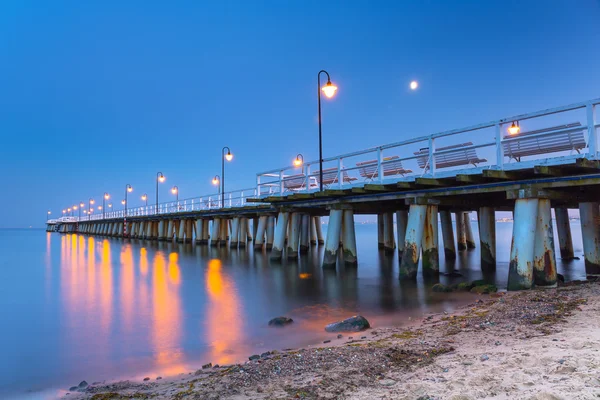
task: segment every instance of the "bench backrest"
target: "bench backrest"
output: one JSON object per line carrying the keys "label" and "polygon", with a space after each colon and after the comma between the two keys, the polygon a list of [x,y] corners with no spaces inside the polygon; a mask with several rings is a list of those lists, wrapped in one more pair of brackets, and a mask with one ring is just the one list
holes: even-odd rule
{"label": "bench backrest", "polygon": [[[452,150],[441,154],[435,154],[436,168],[440,168],[463,165],[476,163],[481,161],[477,155],[475,149],[466,147],[472,146],[473,142],[467,142],[465,143],[437,148],[436,149],[436,153],[441,151]],[[423,157],[418,157],[417,160],[419,167],[424,169],[428,166],[429,150],[428,148],[423,148],[413,154]]]}
{"label": "bench backrest", "polygon": [[[359,168],[359,174],[363,177],[369,178],[378,175],[378,171],[377,160],[371,160],[355,163]],[[384,174],[387,172],[403,170],[402,162],[398,156],[391,156],[387,157],[384,157],[382,165]]]}
{"label": "bench backrest", "polygon": [[514,135],[508,135],[504,137],[503,145],[504,155],[510,158],[519,158],[525,156],[572,150],[578,151],[586,147],[585,134],[585,129],[581,129],[581,123],[577,122],[542,129],[519,133]]}
{"label": "bench backrest", "polygon": [[298,188],[304,186],[306,179],[306,175],[304,174],[298,174],[296,175],[292,175],[288,176],[283,179],[284,188],[291,189]]}
{"label": "bench backrest", "polygon": [[[338,182],[338,169],[334,167],[332,168],[323,169],[323,183],[326,184],[334,183]],[[347,171],[344,170],[342,173],[343,175],[343,179],[346,183],[352,179],[348,175]],[[320,172],[321,171],[317,170],[310,174],[315,177],[318,183],[320,179]]]}

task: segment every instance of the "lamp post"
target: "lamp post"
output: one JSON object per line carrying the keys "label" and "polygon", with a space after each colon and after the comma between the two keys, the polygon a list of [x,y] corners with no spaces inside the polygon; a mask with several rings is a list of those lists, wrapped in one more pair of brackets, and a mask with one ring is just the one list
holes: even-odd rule
{"label": "lamp post", "polygon": [[111,197],[110,196],[109,194],[105,192],[103,196],[103,201],[102,212],[103,210],[102,218],[105,219],[105,200],[107,200]]}
{"label": "lamp post", "polygon": [[302,154],[298,154],[296,158],[293,163],[295,167],[299,167],[303,165],[304,159]]}
{"label": "lamp post", "polygon": [[79,207],[79,219],[81,219],[81,211],[85,205],[83,202],[80,202]]}
{"label": "lamp post", "polygon": [[112,209],[112,203],[109,203],[108,206],[109,209]]}
{"label": "lamp post", "polygon": [[147,194],[143,194],[141,197],[142,200],[145,201],[145,206],[147,207],[148,204],[147,197],[148,199]]}
{"label": "lamp post", "polygon": [[219,175],[215,175],[215,176],[212,180],[212,184],[218,187],[218,194],[222,193],[221,192],[220,187],[220,177]]}
{"label": "lamp post", "polygon": [[92,219],[91,218],[91,204],[92,206],[95,202],[91,197],[88,202],[88,220]]}
{"label": "lamp post", "polygon": [[64,208],[62,211],[63,217],[66,215],[66,211]]}
{"label": "lamp post", "polygon": [[67,211],[70,217],[71,215],[72,217],[72,212],[71,208],[68,208]]}
{"label": "lamp post", "polygon": [[158,190],[159,182],[161,183],[165,181],[166,178],[165,177],[162,172],[157,172],[156,187],[156,207],[155,214],[158,214],[159,198]]}
{"label": "lamp post", "polygon": [[[320,187],[320,191],[323,191],[323,166],[322,143],[322,131],[321,108],[321,90],[327,98],[332,98],[337,90],[337,86],[331,83],[330,76],[328,72],[324,70],[320,70],[318,74],[318,115],[319,137],[319,159],[320,175],[319,179]],[[326,85],[321,88],[320,79],[321,73],[325,73],[327,76],[327,81]]]}
{"label": "lamp post", "polygon": [[51,212],[49,209],[47,212],[47,222],[49,219],[49,215],[50,217]]}
{"label": "lamp post", "polygon": [[[225,146],[222,150],[222,164],[221,185],[221,207],[223,208],[225,207],[224,202],[225,187],[224,186],[225,182],[224,169],[224,164],[225,160],[230,161],[233,159],[233,155],[232,155],[229,147]],[[227,149],[227,154],[225,154],[225,149]]]}
{"label": "lamp post", "polygon": [[173,186],[173,188],[171,190],[172,193],[176,195],[176,211],[179,211],[178,196],[178,186]]}
{"label": "lamp post", "polygon": [[520,131],[519,121],[513,121],[511,126],[508,128],[509,134],[514,135],[519,133]]}
{"label": "lamp post", "polygon": [[130,184],[126,184],[125,189],[125,198],[123,201],[124,209],[123,228],[123,237],[125,238],[127,234],[126,226],[127,208],[127,197],[129,192],[132,192],[133,188]]}

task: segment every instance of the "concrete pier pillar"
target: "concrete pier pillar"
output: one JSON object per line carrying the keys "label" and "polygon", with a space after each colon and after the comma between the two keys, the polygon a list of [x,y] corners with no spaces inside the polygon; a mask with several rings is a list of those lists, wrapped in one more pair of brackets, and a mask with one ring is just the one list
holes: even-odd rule
{"label": "concrete pier pillar", "polygon": [[165,226],[166,224],[166,229],[165,240],[167,241],[171,241],[173,238],[174,225],[174,221],[171,219],[170,219],[166,221]]}
{"label": "concrete pier pillar", "polygon": [[309,238],[310,220],[310,216],[307,214],[302,214],[301,217],[300,240],[300,245],[299,249],[301,254],[307,253],[309,249]]}
{"label": "concrete pier pillar", "polygon": [[427,276],[435,276],[439,275],[439,269],[438,226],[438,205],[428,205],[426,209],[426,213],[422,241],[422,260],[423,274]]}
{"label": "concrete pier pillar", "polygon": [[178,225],[176,240],[176,242],[181,243],[183,243],[185,234],[185,220],[179,220]]}
{"label": "concrete pier pillar", "polygon": [[190,219],[186,219],[185,222],[185,235],[184,242],[187,243],[191,243],[193,239],[193,229],[194,221]]}
{"label": "concrete pier pillar", "polygon": [[385,223],[383,214],[377,214],[377,228],[378,228],[377,232],[378,248],[380,249],[384,249],[385,245],[384,246],[385,240],[385,230],[384,225]]}
{"label": "concrete pier pillar", "polygon": [[441,225],[445,259],[448,260],[452,260],[456,259],[456,248],[454,240],[454,234],[452,224],[450,211],[444,210],[439,211]]}
{"label": "concrete pier pillar", "polygon": [[165,234],[166,234],[165,224],[165,220],[161,220],[159,221],[158,222],[158,232],[157,239],[158,241],[162,241],[166,240]]}
{"label": "concrete pier pillar", "polygon": [[204,233],[203,227],[204,221],[202,218],[198,218],[195,222],[195,227],[196,235],[195,240],[196,244],[202,244],[203,242],[203,231]]}
{"label": "concrete pier pillar", "polygon": [[238,241],[240,230],[240,219],[239,217],[235,217],[232,221],[232,227],[230,241],[230,247],[233,248],[237,248],[238,246]]}
{"label": "concrete pier pillar", "polygon": [[219,246],[223,247],[226,246],[228,237],[229,237],[229,219],[222,218],[221,220],[220,218],[220,225],[219,242]]}
{"label": "concrete pier pillar", "polygon": [[153,237],[153,221],[147,221],[147,225],[146,223],[147,229],[146,238],[147,240],[151,240]]}
{"label": "concrete pier pillar", "polygon": [[217,217],[212,220],[212,231],[210,241],[210,245],[213,246],[217,246],[219,242],[220,230],[220,221]]}
{"label": "concrete pier pillar", "polygon": [[508,282],[507,286],[508,290],[516,290],[531,289],[533,282],[533,266],[535,237],[537,222],[537,213],[539,200],[536,198],[518,198],[515,202],[512,243],[511,248],[509,268]]}
{"label": "concrete pier pillar", "polygon": [[317,233],[315,223],[315,218],[311,216],[309,217],[310,227],[310,244],[312,245],[316,245],[317,243]]}
{"label": "concrete pier pillar", "polygon": [[536,286],[555,287],[557,283],[557,277],[553,230],[551,214],[551,205],[549,199],[539,199],[538,204],[536,234],[534,249],[534,261],[533,265],[534,283]]}
{"label": "concrete pier pillar", "polygon": [[354,215],[353,210],[343,210],[343,253],[344,263],[348,265],[357,265],[357,252],[355,230]]}
{"label": "concrete pier pillar", "polygon": [[570,223],[567,208],[555,208],[555,212],[557,228],[559,246],[560,250],[561,259],[566,260],[571,260],[574,258],[574,254],[572,237]]}
{"label": "concrete pier pillar", "polygon": [[427,211],[427,205],[411,204],[409,212],[407,228],[405,239],[404,249],[401,260],[399,274],[401,279],[415,279],[417,275],[425,222]]}
{"label": "concrete pier pillar", "polygon": [[202,244],[208,244],[210,239],[209,226],[209,220],[205,219],[203,223],[203,231]]}
{"label": "concrete pier pillar", "polygon": [[249,240],[248,237],[248,231],[250,228],[249,223],[249,219],[241,216],[240,221],[240,230],[238,242],[239,243],[239,247],[242,248],[246,247],[247,241]]}
{"label": "concrete pier pillar", "polygon": [[287,255],[288,259],[294,259],[298,258],[298,248],[300,237],[301,217],[301,213],[292,213],[291,218],[289,234],[288,240]]}
{"label": "concrete pier pillar", "polygon": [[[255,235],[253,231],[253,227],[250,226],[250,221],[248,218],[244,218],[245,220],[244,224],[246,228],[245,240],[243,241],[244,245],[245,245],[247,241],[251,241],[254,239]],[[241,239],[240,242],[241,243],[242,243]]]}
{"label": "concrete pier pillar", "polygon": [[285,240],[286,236],[289,217],[289,212],[279,212],[276,228],[274,234],[274,240],[271,255],[271,260],[281,260],[285,244]]}
{"label": "concrete pier pillar", "polygon": [[255,241],[257,237],[258,228],[259,222],[259,217],[257,216],[252,219],[252,236],[248,238],[251,241]]}
{"label": "concrete pier pillar", "polygon": [[405,238],[408,219],[408,210],[397,210],[396,213],[396,220],[397,242],[397,247],[400,254],[404,251],[404,242]]}
{"label": "concrete pier pillar", "polygon": [[592,276],[600,275],[600,231],[599,222],[600,220],[599,203],[595,202],[586,202],[579,204],[582,235],[584,251],[586,274]]}
{"label": "concrete pier pillar", "polygon": [[329,222],[327,232],[327,239],[325,247],[323,262],[323,268],[335,268],[336,264],[339,245],[340,232],[341,230],[343,215],[343,210],[332,209],[330,212]]}
{"label": "concrete pier pillar", "polygon": [[495,214],[495,210],[491,207],[480,207],[478,213],[479,234],[481,250],[480,251],[481,264],[482,268],[496,268],[496,235]]}
{"label": "concrete pier pillar", "polygon": [[260,216],[258,220],[256,234],[255,232],[254,243],[254,248],[258,250],[262,250],[263,244],[264,244],[265,234],[268,222],[268,216]]}
{"label": "concrete pier pillar", "polygon": [[314,216],[315,227],[317,235],[317,240],[319,245],[321,245],[325,243],[322,231],[321,217],[317,216],[315,218]]}
{"label": "concrete pier pillar", "polygon": [[266,237],[266,249],[270,251],[273,247],[275,232],[276,218],[273,216],[269,216],[267,220]]}
{"label": "concrete pier pillar", "polygon": [[467,250],[467,237],[466,232],[464,212],[456,212],[455,217],[457,236],[457,247],[459,251]]}
{"label": "concrete pier pillar", "polygon": [[145,239],[146,235],[146,226],[147,222],[145,220],[141,220],[143,221],[140,221],[138,237],[140,239]]}
{"label": "concrete pier pillar", "polygon": [[395,248],[394,228],[393,223],[393,213],[389,212],[383,213],[384,237],[384,249],[387,254],[390,254],[394,252]]}
{"label": "concrete pier pillar", "polygon": [[476,248],[476,244],[474,238],[472,230],[472,222],[470,216],[470,212],[465,212],[464,215],[465,232],[467,249],[474,249]]}

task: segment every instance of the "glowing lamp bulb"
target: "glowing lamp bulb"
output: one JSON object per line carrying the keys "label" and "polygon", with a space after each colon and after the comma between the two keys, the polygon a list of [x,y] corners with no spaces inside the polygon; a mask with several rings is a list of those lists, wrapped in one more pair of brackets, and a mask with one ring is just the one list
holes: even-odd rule
{"label": "glowing lamp bulb", "polygon": [[412,90],[416,90],[418,87],[418,82],[416,81],[411,81],[410,85],[410,89]]}
{"label": "glowing lamp bulb", "polygon": [[227,161],[231,161],[233,159],[233,155],[229,152],[225,155],[225,157]]}
{"label": "glowing lamp bulb", "polygon": [[122,200],[121,202],[124,206],[126,202],[125,201],[125,200]]}
{"label": "glowing lamp bulb", "polygon": [[302,160],[301,160],[297,158],[294,161],[294,166],[298,167],[302,165]]}
{"label": "glowing lamp bulb", "polygon": [[104,198],[108,200],[110,197],[110,195],[109,194],[105,194]]}
{"label": "glowing lamp bulb", "polygon": [[176,188],[172,188],[172,193],[175,194],[177,193],[177,189]]}
{"label": "glowing lamp bulb", "polygon": [[219,184],[219,180],[215,177],[212,181],[213,185],[217,185]]}
{"label": "glowing lamp bulb", "polygon": [[335,94],[338,88],[337,86],[328,81],[326,85],[324,85],[321,89],[327,98],[332,98]]}
{"label": "glowing lamp bulb", "polygon": [[127,190],[128,192],[132,192],[133,188],[132,187],[128,187]]}
{"label": "glowing lamp bulb", "polygon": [[162,182],[161,183],[165,181],[165,177],[161,175],[162,176],[159,176],[158,180],[160,181],[158,182]]}
{"label": "glowing lamp bulb", "polygon": [[143,200],[146,200],[147,199],[147,195],[143,194],[145,195],[141,196],[142,201]]}
{"label": "glowing lamp bulb", "polygon": [[509,134],[514,135],[519,133],[520,131],[520,127],[517,121],[516,125],[514,121],[511,126],[508,129]]}

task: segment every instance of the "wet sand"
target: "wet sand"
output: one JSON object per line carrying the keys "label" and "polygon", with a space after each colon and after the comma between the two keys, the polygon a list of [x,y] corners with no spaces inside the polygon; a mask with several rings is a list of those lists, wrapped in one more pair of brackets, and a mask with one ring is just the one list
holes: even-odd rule
{"label": "wet sand", "polygon": [[213,399],[413,399],[580,399],[597,398],[600,394],[600,318],[600,284],[574,282],[554,289],[486,295],[450,314],[442,313],[424,315],[408,327],[374,328],[364,332],[342,334],[342,338],[304,348],[264,353],[256,360],[234,365],[202,368],[173,378],[93,384],[81,392],[64,393],[64,398],[75,399],[166,398]]}

